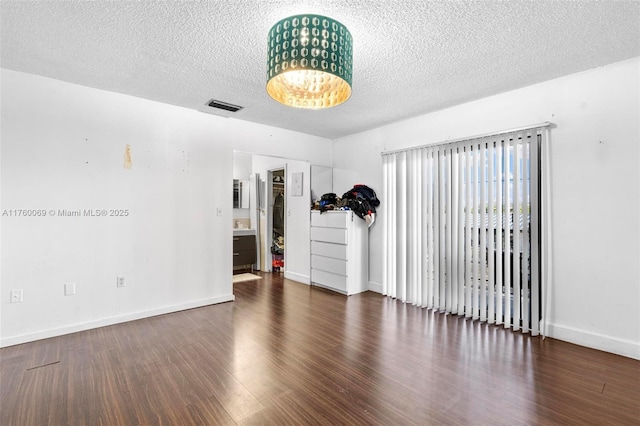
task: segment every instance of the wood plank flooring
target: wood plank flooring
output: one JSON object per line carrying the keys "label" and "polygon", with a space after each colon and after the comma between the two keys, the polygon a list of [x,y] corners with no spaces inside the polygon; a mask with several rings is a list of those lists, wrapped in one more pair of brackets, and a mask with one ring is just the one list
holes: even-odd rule
{"label": "wood plank flooring", "polygon": [[550,339],[533,338],[501,328],[421,309],[369,292],[348,297],[280,278],[278,274],[262,274],[265,279],[235,284],[236,301],[0,349],[0,425],[468,425],[640,425],[640,362]]}

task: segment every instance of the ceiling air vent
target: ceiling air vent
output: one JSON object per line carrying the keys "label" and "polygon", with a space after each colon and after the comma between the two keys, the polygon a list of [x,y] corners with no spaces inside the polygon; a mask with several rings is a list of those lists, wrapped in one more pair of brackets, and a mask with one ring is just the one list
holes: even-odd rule
{"label": "ceiling air vent", "polygon": [[236,112],[242,109],[243,109],[243,107],[224,102],[218,100],[212,99],[206,104],[210,107],[223,110],[232,112]]}

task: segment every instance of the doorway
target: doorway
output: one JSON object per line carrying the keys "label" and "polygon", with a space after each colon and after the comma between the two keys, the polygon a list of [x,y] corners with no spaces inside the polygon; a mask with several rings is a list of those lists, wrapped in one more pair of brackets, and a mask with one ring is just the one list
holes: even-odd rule
{"label": "doorway", "polygon": [[268,170],[268,180],[270,188],[268,192],[268,223],[269,227],[267,234],[269,244],[270,264],[272,272],[283,273],[285,264],[286,236],[286,172],[284,168]]}
{"label": "doorway", "polygon": [[[278,188],[283,193],[284,209],[283,207],[284,233],[282,243],[279,249],[285,253],[281,258],[276,258],[285,264],[278,269],[286,278],[305,283],[310,283],[310,201],[311,196],[310,181],[310,162],[288,158],[234,151],[234,178],[249,180],[253,191],[250,196],[249,223],[247,227],[256,232],[257,256],[256,270],[271,273],[273,269],[273,257],[271,250],[273,243],[273,222],[274,188],[278,196]],[[274,174],[279,177],[274,186]],[[291,188],[295,181],[296,187]]]}

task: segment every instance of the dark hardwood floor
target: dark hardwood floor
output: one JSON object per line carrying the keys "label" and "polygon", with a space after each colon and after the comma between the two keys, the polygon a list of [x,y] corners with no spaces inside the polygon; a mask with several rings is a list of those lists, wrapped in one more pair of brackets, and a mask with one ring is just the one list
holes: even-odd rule
{"label": "dark hardwood floor", "polygon": [[235,284],[236,301],[0,349],[0,425],[241,425],[338,424],[419,425],[636,425],[640,424],[640,362],[550,339],[535,338],[453,316],[447,316],[403,304],[371,292],[349,297],[286,280],[267,273],[262,280]]}

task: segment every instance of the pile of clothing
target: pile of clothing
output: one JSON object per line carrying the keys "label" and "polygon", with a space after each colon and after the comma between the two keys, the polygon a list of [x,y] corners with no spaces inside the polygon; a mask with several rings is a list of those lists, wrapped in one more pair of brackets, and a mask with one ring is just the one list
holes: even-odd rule
{"label": "pile of clothing", "polygon": [[351,189],[344,193],[342,197],[337,197],[336,193],[327,193],[322,196],[319,203],[320,213],[330,210],[351,210],[359,217],[365,220],[369,227],[375,222],[376,208],[381,204],[374,190],[365,185],[357,184]]}
{"label": "pile of clothing", "polygon": [[272,254],[284,254],[284,237],[280,235],[277,235],[274,231],[273,236],[273,238],[271,250]]}
{"label": "pile of clothing", "polygon": [[328,210],[333,210],[337,209],[341,206],[339,197],[334,193],[326,193],[322,195],[320,200],[318,204],[320,212],[322,213]]}
{"label": "pile of clothing", "polygon": [[366,221],[369,228],[375,221],[376,209],[380,204],[380,203],[374,190],[365,185],[358,184],[348,191],[342,196],[342,200],[346,200],[348,208],[358,215],[358,216]]}

